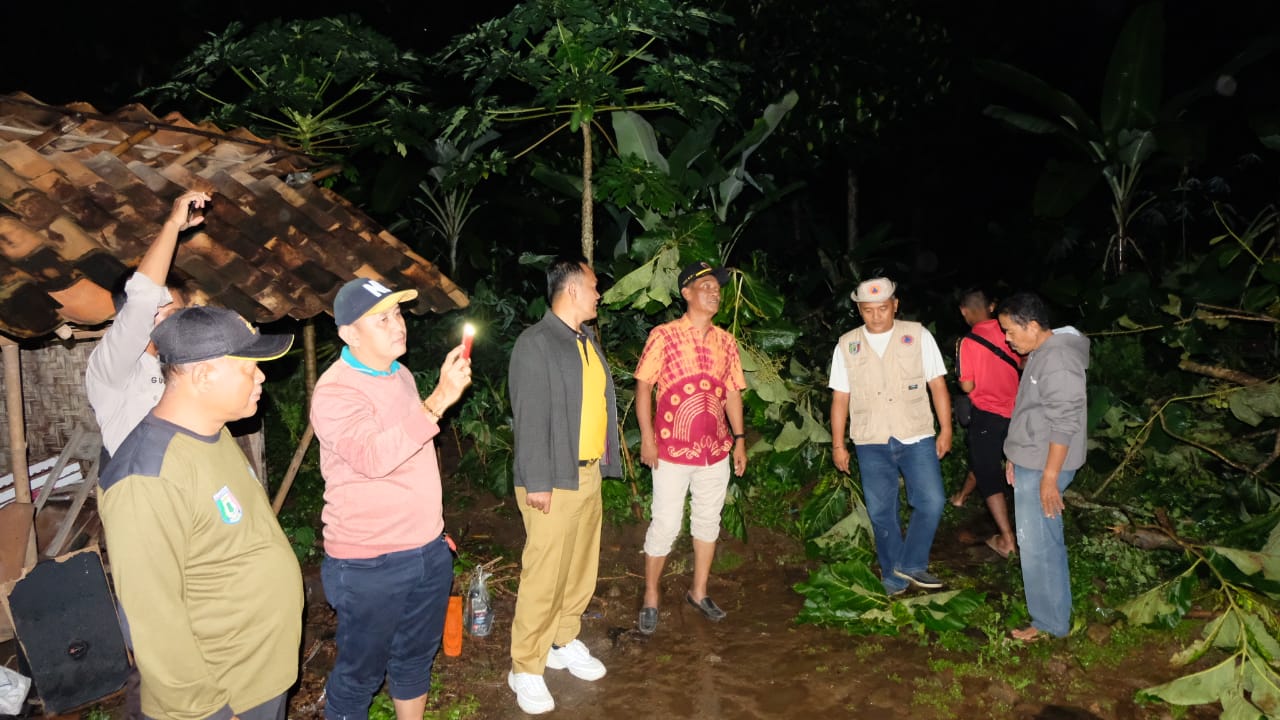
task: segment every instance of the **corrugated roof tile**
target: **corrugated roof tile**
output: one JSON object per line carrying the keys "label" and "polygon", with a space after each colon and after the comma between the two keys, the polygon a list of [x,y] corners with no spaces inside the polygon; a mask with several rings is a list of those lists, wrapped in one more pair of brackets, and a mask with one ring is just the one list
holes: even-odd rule
{"label": "corrugated roof tile", "polygon": [[284,181],[289,174],[316,169],[309,158],[238,127],[227,132],[209,123],[196,124],[176,112],[159,119],[146,107],[133,103],[106,115],[84,102],[55,108],[22,93],[0,96],[0,332],[19,338],[45,337],[63,324],[95,325],[111,318],[111,296],[145,252],[167,214],[173,199],[190,188],[214,193],[204,224],[181,239],[172,274],[194,297],[232,308],[261,324],[288,316],[303,319],[328,311],[339,285],[357,275],[374,277],[398,287],[420,290],[413,312],[440,312],[467,306],[467,296],[432,265],[338,194],[309,183],[296,187]]}

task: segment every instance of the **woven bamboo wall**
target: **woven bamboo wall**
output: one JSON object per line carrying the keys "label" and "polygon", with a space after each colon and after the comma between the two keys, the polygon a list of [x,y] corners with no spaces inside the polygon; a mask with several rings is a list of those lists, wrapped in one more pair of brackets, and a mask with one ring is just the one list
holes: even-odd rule
{"label": "woven bamboo wall", "polygon": [[[88,430],[98,432],[98,426],[88,401],[83,380],[89,356],[99,339],[71,342],[54,342],[38,348],[21,350],[20,355],[29,464],[57,456],[69,441],[77,424],[83,424]],[[260,431],[236,438],[253,465],[261,482],[268,477],[265,465],[265,435]],[[12,472],[7,413],[0,412],[0,476]],[[0,382],[0,408],[4,407],[4,387]]]}
{"label": "woven bamboo wall", "polygon": [[[60,454],[77,424],[82,424],[88,429],[96,431],[98,427],[90,408],[84,386],[84,375],[89,355],[98,341],[54,342],[35,349],[20,350],[27,443],[29,463]],[[9,420],[6,413],[0,413],[0,475],[12,472],[8,430]],[[0,397],[6,391],[0,387]]]}

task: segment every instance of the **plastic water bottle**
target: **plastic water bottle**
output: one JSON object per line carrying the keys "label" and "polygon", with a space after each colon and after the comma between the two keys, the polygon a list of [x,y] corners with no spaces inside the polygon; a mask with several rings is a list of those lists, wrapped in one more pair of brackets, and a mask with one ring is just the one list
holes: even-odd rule
{"label": "plastic water bottle", "polygon": [[491,610],[490,597],[487,589],[486,578],[487,574],[483,568],[477,568],[476,572],[471,581],[468,594],[468,604],[466,616],[467,633],[473,637],[486,637],[491,633],[493,619]]}

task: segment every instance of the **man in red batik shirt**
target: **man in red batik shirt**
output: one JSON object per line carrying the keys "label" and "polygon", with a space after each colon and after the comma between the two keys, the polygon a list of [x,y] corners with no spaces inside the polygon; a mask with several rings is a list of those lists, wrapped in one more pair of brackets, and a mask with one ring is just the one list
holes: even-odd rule
{"label": "man in red batik shirt", "polygon": [[[668,555],[681,528],[685,498],[690,497],[690,525],[694,555],[694,574],[685,600],[713,622],[726,616],[707,594],[707,584],[720,527],[720,517],[730,477],[730,462],[736,475],[744,474],[747,461],[742,393],[746,385],[735,337],[712,324],[720,302],[721,285],[728,279],[728,271],[699,261],[683,269],[678,282],[687,307],[683,317],[652,329],[636,370],[636,408],[641,434],[641,462],[653,469],[652,520],[645,539],[645,595],[637,626],[643,634],[653,634],[658,622],[659,583]],[[655,386],[657,390],[656,415],[654,403]]]}

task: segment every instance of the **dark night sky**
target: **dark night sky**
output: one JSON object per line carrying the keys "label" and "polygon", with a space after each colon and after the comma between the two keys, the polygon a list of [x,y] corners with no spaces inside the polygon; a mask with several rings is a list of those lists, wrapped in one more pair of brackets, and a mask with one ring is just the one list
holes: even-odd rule
{"label": "dark night sky", "polygon": [[[912,150],[915,156],[872,171],[863,188],[865,228],[884,218],[929,238],[924,243],[937,247],[954,241],[957,230],[973,238],[984,232],[989,218],[1017,207],[1025,212],[1040,163],[1057,148],[1048,140],[1014,134],[980,115],[986,103],[1014,101],[972,76],[971,59],[996,58],[1024,68],[1076,97],[1094,114],[1111,47],[1133,3],[1120,0],[1082,0],[1068,3],[1013,0],[961,3],[950,0],[925,0],[921,6],[948,28],[954,49],[955,92]],[[167,4],[134,5],[78,4],[72,12],[51,13],[38,3],[11,3],[6,12],[7,37],[0,49],[0,93],[24,91],[49,104],[86,101],[107,113],[130,101],[136,89],[165,80],[174,64],[211,32],[220,31],[234,18],[251,25],[277,17],[315,17],[357,11],[367,24],[391,37],[399,46],[429,53],[478,21],[503,14],[513,5],[509,0],[470,0],[466,2],[324,1],[304,3],[238,0],[213,4],[181,0]],[[1170,0],[1166,5],[1165,79],[1168,92],[1186,89],[1263,32],[1280,30],[1280,3],[1243,0]],[[1280,105],[1273,80],[1280,72],[1274,59],[1242,76],[1236,97],[1214,100],[1221,109]],[[1213,138],[1223,158],[1230,158],[1258,144],[1242,124]],[[840,216],[843,178],[813,179],[807,189]]]}
{"label": "dark night sky", "polygon": [[[104,109],[128,101],[131,90],[159,79],[189,49],[236,18],[250,25],[276,17],[322,16],[355,11],[402,46],[430,51],[477,21],[498,15],[513,5],[509,0],[470,0],[464,3],[411,3],[394,0],[322,0],[306,3],[236,0],[219,3],[180,1],[129,7],[99,3],[79,4],[73,12],[51,14],[39,3],[15,3],[5,14],[10,31],[0,49],[0,67],[4,68],[0,92],[22,90],[52,104],[84,99]],[[977,57],[997,57],[1033,70],[1052,83],[1088,100],[1096,97],[1109,49],[1132,3],[1119,0],[1097,0],[1063,3],[998,0],[974,4],[934,1],[932,14],[942,18],[961,52]],[[1277,29],[1278,3],[1243,0],[1210,3],[1204,0],[1177,0],[1167,3],[1167,76],[1203,72],[1265,28]]]}
{"label": "dark night sky", "polygon": [[135,90],[167,79],[168,71],[192,48],[236,19],[250,26],[276,18],[295,19],[354,13],[405,48],[434,50],[474,23],[503,13],[513,5],[509,0],[469,0],[463,3],[409,2],[385,0],[294,2],[235,0],[214,3],[178,0],[166,3],[152,3],[127,6],[98,3],[77,4],[74,11],[52,15],[39,3],[12,3],[5,13],[10,32],[0,48],[0,92],[24,91],[45,102],[57,104],[84,100],[107,112],[130,101]]}

